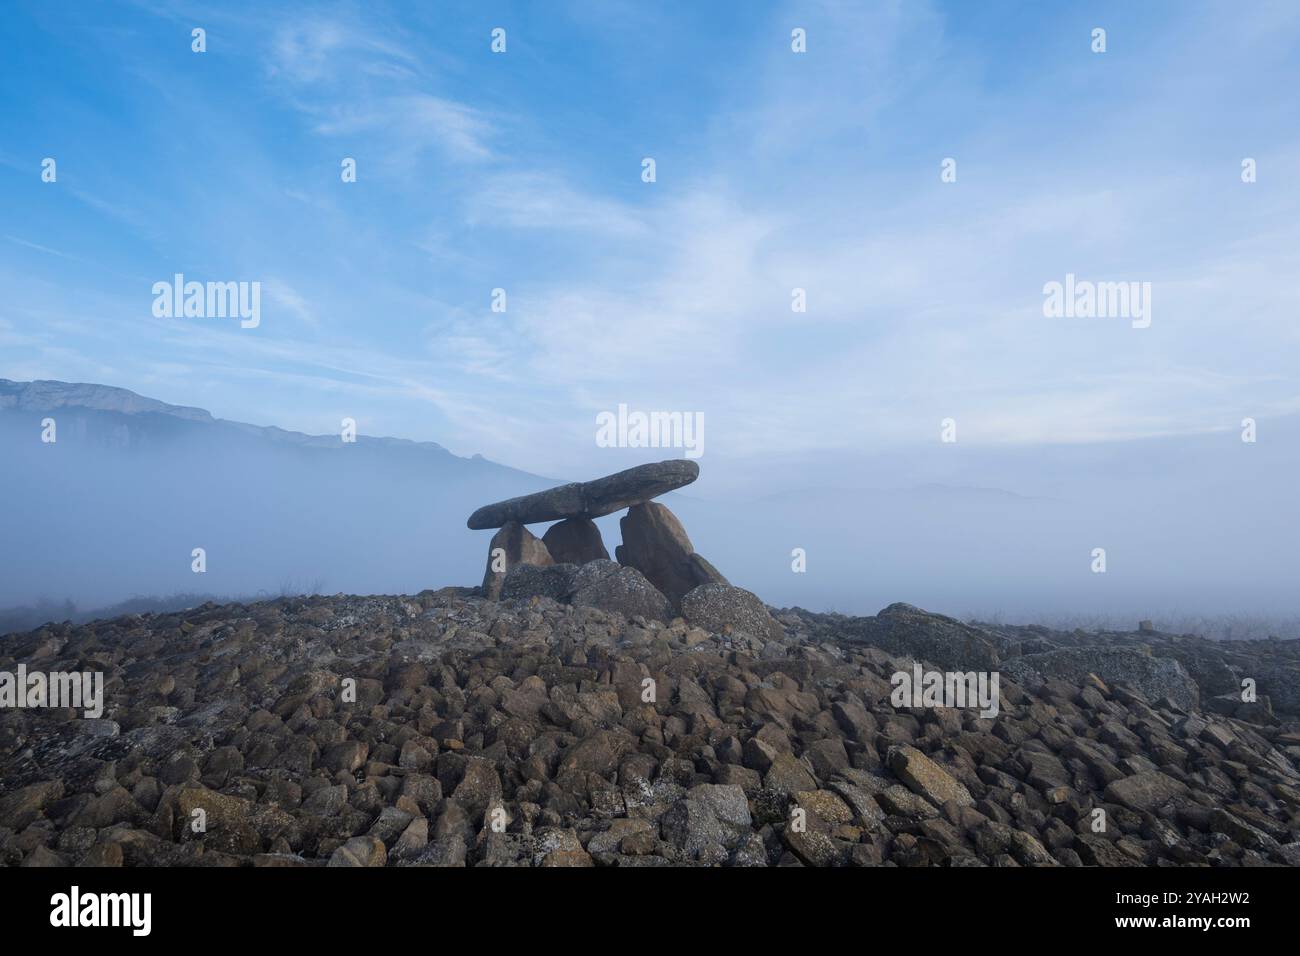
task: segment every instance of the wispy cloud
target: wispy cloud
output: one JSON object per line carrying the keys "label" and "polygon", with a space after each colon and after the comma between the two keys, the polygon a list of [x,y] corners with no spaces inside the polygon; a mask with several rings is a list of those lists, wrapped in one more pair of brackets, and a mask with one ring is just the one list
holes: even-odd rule
{"label": "wispy cloud", "polygon": [[[186,404],[213,398],[214,412],[300,425],[346,398],[393,431],[555,473],[579,473],[594,457],[593,414],[618,403],[706,412],[714,468],[774,449],[792,455],[930,441],[939,418],[959,416],[964,435],[983,442],[1064,442],[1200,431],[1236,417],[1297,406],[1299,207],[1288,184],[1300,170],[1293,106],[1283,96],[1300,20],[1276,9],[1215,10],[1159,28],[1139,11],[1127,15],[1115,56],[1090,59],[1072,14],[1051,10],[996,30],[961,6],[930,3],[839,4],[827,1],[758,11],[741,26],[707,7],[690,12],[726,36],[706,54],[682,43],[683,25],[650,9],[620,12],[585,58],[571,55],[593,20],[583,3],[511,31],[511,53],[494,58],[479,22],[425,10],[330,6],[310,11],[233,7],[214,12],[214,54],[151,74],[147,103],[117,103],[122,140],[103,143],[101,183],[75,185],[83,212],[46,228],[28,205],[7,229],[20,287],[5,308],[11,368],[112,366],[128,385],[151,382]],[[84,267],[78,226],[96,226],[101,249],[127,224],[158,239],[129,257],[134,271],[261,278],[272,314],[255,333],[191,323],[152,324],[139,282],[112,282]],[[1153,327],[1045,320],[1041,287],[1065,274],[1153,282]],[[195,117],[198,149],[150,119],[158,106]],[[18,163],[54,132],[32,119],[33,139],[6,147],[4,163]],[[1259,184],[1239,183],[1236,151],[1262,160]],[[339,182],[340,157],[359,158],[359,183]],[[788,52],[793,24],[808,28],[808,54]],[[639,181],[641,156],[660,158],[659,182]],[[1210,50],[1217,88],[1193,86]],[[959,181],[940,183],[939,161],[956,156]],[[508,312],[488,310],[492,288],[508,290]],[[791,312],[793,288],[806,289],[808,312]],[[160,171],[146,190],[134,184],[140,167]]]}
{"label": "wispy cloud", "polygon": [[372,100],[357,106],[349,105],[327,108],[312,128],[319,135],[340,139],[363,134],[382,135],[386,140],[379,153],[388,164],[399,159],[408,167],[426,149],[437,148],[456,159],[469,161],[490,159],[494,155],[488,145],[492,132],[491,126],[481,113],[462,104],[427,94],[412,94]]}
{"label": "wispy cloud", "polygon": [[633,238],[647,234],[646,218],[636,205],[606,198],[576,188],[556,174],[522,170],[489,176],[475,192],[466,217],[469,225],[489,225],[531,230],[558,230],[583,233],[595,237]]}

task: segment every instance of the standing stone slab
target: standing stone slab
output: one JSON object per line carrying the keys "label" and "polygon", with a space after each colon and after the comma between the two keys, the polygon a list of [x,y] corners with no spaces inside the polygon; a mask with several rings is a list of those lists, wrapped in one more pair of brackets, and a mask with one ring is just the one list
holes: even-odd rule
{"label": "standing stone slab", "polygon": [[693,461],[682,459],[643,465],[588,482],[570,484],[484,506],[473,513],[467,521],[469,529],[478,530],[500,527],[512,521],[524,524],[571,518],[597,518],[651,499],[692,482],[698,477],[699,465]]}
{"label": "standing stone slab", "polygon": [[609,556],[598,528],[590,518],[569,518],[557,523],[547,530],[542,539],[553,560],[558,563],[584,564],[596,560],[608,560]]}
{"label": "standing stone slab", "polygon": [[681,523],[667,507],[655,502],[646,502],[633,506],[620,521],[622,544],[616,548],[616,557],[620,564],[637,569],[679,609],[684,595],[701,584],[727,584],[726,580],[704,559],[695,560],[694,548]]}
{"label": "standing stone slab", "polygon": [[[554,563],[544,543],[517,522],[507,522],[493,537],[489,547],[489,554],[483,584],[484,594],[491,600],[499,599],[506,574],[513,568],[520,565],[547,567]],[[497,549],[504,551],[503,560],[498,560]]]}

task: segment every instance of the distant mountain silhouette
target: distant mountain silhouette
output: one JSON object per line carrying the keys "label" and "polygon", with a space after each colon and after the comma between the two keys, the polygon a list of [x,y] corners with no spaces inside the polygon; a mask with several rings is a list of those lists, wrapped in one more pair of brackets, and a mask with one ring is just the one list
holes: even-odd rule
{"label": "distant mountain silhouette", "polygon": [[203,409],[173,405],[141,396],[124,388],[88,383],[68,383],[50,380],[23,382],[0,379],[0,409],[13,409],[45,412],[67,407],[132,414],[139,414],[155,412],[189,420],[210,422],[215,421],[210,413]]}
{"label": "distant mountain silhouette", "polygon": [[[130,417],[118,421],[126,430],[86,433],[87,440],[111,443],[114,437],[145,441],[165,428],[154,416],[164,416],[185,422],[230,429],[271,441],[306,447],[347,449],[340,435],[310,435],[273,426],[261,426],[215,418],[205,409],[170,404],[143,396],[123,388],[103,385],[42,380],[23,383],[0,378],[0,413],[29,413],[30,417],[52,414],[62,409],[72,410],[78,422],[84,412],[100,412]],[[357,445],[379,445],[391,448],[424,449],[461,461],[493,464],[479,454],[467,459],[459,458],[437,443],[357,435]],[[506,470],[530,478],[540,478],[512,469]]]}

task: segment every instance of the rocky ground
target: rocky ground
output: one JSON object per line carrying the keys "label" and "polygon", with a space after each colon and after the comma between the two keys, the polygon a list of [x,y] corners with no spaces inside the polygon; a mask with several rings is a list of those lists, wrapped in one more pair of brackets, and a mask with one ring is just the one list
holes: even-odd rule
{"label": "rocky ground", "polygon": [[[712,584],[685,595],[680,613],[666,623],[600,597],[600,573],[560,588],[526,568],[507,579],[501,601],[485,600],[476,589],[446,589],[410,597],[310,597],[46,627],[0,639],[0,670],[104,671],[107,707],[98,721],[72,711],[0,710],[0,860],[9,865],[451,865],[630,866],[665,865],[1300,865],[1300,641],[1219,643],[1155,633],[1089,634],[968,625],[898,604],[869,619],[766,609],[744,591]],[[893,707],[890,677],[917,659],[939,668],[998,671],[1001,712],[986,719],[973,710]],[[626,580],[624,602],[654,602]],[[1242,679],[1257,681],[1258,700],[1241,701]],[[602,608],[569,602],[585,592]]]}

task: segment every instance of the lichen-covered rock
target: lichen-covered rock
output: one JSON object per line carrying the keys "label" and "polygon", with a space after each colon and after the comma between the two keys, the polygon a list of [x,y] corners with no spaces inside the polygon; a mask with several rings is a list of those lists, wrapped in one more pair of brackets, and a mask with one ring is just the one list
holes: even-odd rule
{"label": "lichen-covered rock", "polygon": [[722,634],[739,632],[761,640],[781,640],[784,636],[784,629],[771,615],[760,599],[751,592],[728,584],[704,584],[688,592],[682,601],[682,615],[689,622],[712,632]]}
{"label": "lichen-covered rock", "polygon": [[580,567],[574,577],[570,603],[618,613],[628,617],[637,615],[666,622],[674,617],[673,609],[668,599],[634,568],[624,567],[612,561],[593,561]]}
{"label": "lichen-covered rock", "polygon": [[661,824],[665,839],[684,851],[692,859],[697,859],[715,846],[730,850],[740,845],[751,833],[752,820],[746,796],[741,787],[703,784],[693,788],[664,815]]}
{"label": "lichen-covered rock", "polygon": [[520,565],[511,569],[502,582],[500,600],[524,600],[534,597],[545,597],[562,603],[568,601],[573,592],[574,577],[578,569],[576,565],[564,563],[543,567]]}
{"label": "lichen-covered rock", "polygon": [[972,806],[975,802],[968,789],[932,760],[912,746],[895,746],[888,749],[887,760],[890,769],[915,793],[924,797],[936,806],[941,807],[950,800],[960,806]]}

